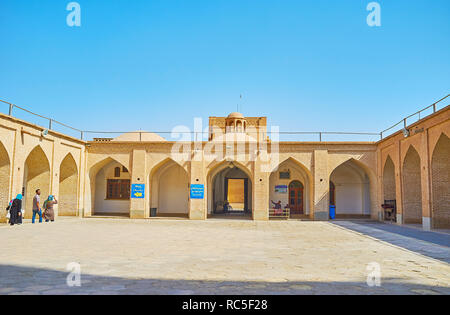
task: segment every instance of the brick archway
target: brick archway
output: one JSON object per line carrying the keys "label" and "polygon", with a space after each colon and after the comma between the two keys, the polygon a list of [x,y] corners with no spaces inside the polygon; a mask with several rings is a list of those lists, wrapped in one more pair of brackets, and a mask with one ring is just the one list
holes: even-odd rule
{"label": "brick archway", "polygon": [[403,221],[407,224],[422,224],[422,200],[421,177],[421,163],[419,154],[413,146],[410,146],[404,159],[402,171],[403,177],[402,183],[403,197]]}
{"label": "brick archway", "polygon": [[59,215],[64,216],[76,216],[78,213],[78,169],[75,160],[70,152],[64,159],[60,165],[59,176],[60,176],[59,183],[59,200],[58,211]]}
{"label": "brick archway", "polygon": [[437,143],[432,156],[431,168],[432,176],[432,199],[433,197],[432,220],[433,228],[441,228],[450,229],[450,189],[449,185],[450,179],[450,139],[444,134],[442,134]]}
{"label": "brick archway", "polygon": [[10,200],[10,191],[9,193],[10,185],[10,160],[7,152],[5,148],[0,141],[0,184],[1,182],[0,189],[0,222],[6,222],[6,211],[4,211],[8,204]]}

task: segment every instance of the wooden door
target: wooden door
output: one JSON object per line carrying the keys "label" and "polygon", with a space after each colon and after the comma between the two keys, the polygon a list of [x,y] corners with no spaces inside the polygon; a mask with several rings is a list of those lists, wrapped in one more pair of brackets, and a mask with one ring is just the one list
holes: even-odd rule
{"label": "wooden door", "polygon": [[303,205],[304,193],[304,189],[303,185],[299,182],[297,181],[293,181],[289,186],[289,205],[291,214],[303,214],[304,212]]}

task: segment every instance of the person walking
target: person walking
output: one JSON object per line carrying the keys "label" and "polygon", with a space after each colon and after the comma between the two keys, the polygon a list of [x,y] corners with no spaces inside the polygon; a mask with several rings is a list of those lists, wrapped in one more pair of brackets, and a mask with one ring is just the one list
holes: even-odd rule
{"label": "person walking", "polygon": [[22,224],[22,214],[23,216],[22,209],[22,195],[18,193],[17,198],[13,200],[9,211],[10,211],[10,215],[9,222],[11,226],[15,225],[15,224],[19,225]]}
{"label": "person walking", "polygon": [[55,219],[53,206],[58,203],[56,199],[53,195],[49,195],[47,200],[44,203],[44,214],[45,222],[50,222],[48,221],[54,222]]}
{"label": "person walking", "polygon": [[39,223],[42,223],[43,218],[42,217],[42,210],[40,204],[40,197],[41,193],[40,189],[36,189],[36,194],[33,199],[33,211],[32,220],[32,224],[35,224],[36,215],[39,215]]}

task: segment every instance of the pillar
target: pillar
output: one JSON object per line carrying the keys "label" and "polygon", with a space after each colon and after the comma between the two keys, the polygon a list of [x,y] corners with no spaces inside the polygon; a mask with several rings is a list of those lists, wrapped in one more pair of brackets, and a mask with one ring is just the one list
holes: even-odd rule
{"label": "pillar", "polygon": [[403,223],[403,187],[402,182],[403,184],[402,167],[403,165],[402,160],[401,147],[401,143],[402,142],[398,141],[397,146],[398,146],[397,153],[397,163],[393,164],[395,165],[395,175],[396,197],[396,209],[397,207],[396,221],[397,225],[402,225]]}
{"label": "pillar", "polygon": [[420,151],[421,167],[421,180],[422,202],[422,224],[424,230],[431,230],[431,191],[430,165],[430,161],[428,137],[428,129],[421,134],[421,147]]}
{"label": "pillar", "polygon": [[254,167],[252,183],[252,198],[253,212],[252,216],[254,221],[265,221],[269,220],[269,178],[270,174],[268,165],[271,165],[267,155],[267,150],[260,150],[258,155],[257,155],[254,163]]}
{"label": "pillar", "polygon": [[[132,165],[131,176],[131,185],[136,184],[146,185],[145,177],[146,178],[146,149],[135,149],[132,153],[132,160],[131,167]],[[134,198],[131,195],[130,210],[130,218],[135,219],[140,219],[149,217],[146,205],[148,205],[149,195],[148,197],[147,189],[144,189],[145,193],[144,198]]]}
{"label": "pillar", "polygon": [[314,150],[314,175],[313,173],[314,181],[314,197],[313,216],[314,220],[320,220],[325,221],[329,220],[329,185],[328,162],[328,150]]}
{"label": "pillar", "polygon": [[208,194],[207,189],[209,189],[206,184],[206,176],[204,167],[204,163],[203,148],[198,147],[202,143],[196,143],[196,147],[193,153],[192,159],[190,163],[190,170],[189,175],[190,181],[190,185],[203,185],[204,190],[203,199],[193,199],[189,198],[189,220],[207,220],[207,198]]}

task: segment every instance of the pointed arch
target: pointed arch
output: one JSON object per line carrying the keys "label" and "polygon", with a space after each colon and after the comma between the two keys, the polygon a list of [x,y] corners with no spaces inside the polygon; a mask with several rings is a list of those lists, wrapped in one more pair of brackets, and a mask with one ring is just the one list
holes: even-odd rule
{"label": "pointed arch", "polygon": [[156,209],[157,216],[178,216],[187,217],[189,213],[189,175],[185,168],[171,158],[166,158],[153,167],[149,175],[150,205],[150,209]]}
{"label": "pointed arch", "polygon": [[386,200],[396,200],[396,191],[395,170],[395,166],[393,161],[389,154],[388,155],[385,162],[383,169],[383,174],[382,178],[383,182],[383,199]]}
{"label": "pointed arch", "polygon": [[78,168],[76,162],[72,154],[68,153],[62,161],[60,165],[59,172],[59,189],[58,198],[59,196],[58,205],[58,211],[59,215],[64,216],[74,216],[78,215],[78,177],[79,179]]}
{"label": "pointed arch", "polygon": [[421,163],[420,156],[414,146],[410,145],[405,156],[403,161],[402,172],[403,210],[403,219],[404,223],[418,224],[422,224],[422,199],[421,176]]}
{"label": "pointed arch", "polygon": [[209,165],[208,168],[208,173],[207,177],[209,177],[213,176],[225,168],[227,168],[231,163],[235,165],[240,169],[245,172],[250,179],[252,179],[253,175],[252,171],[246,166],[240,162],[236,161],[233,161],[223,160],[219,162],[214,162]]}
{"label": "pointed arch", "polygon": [[442,133],[433,151],[431,162],[432,184],[432,220],[433,228],[441,228],[450,229],[450,185],[449,187],[450,179],[450,138],[444,133]]}
{"label": "pointed arch", "polygon": [[37,189],[40,189],[41,193],[41,199],[46,199],[50,193],[51,181],[50,163],[44,151],[40,145],[37,145],[29,154],[25,161],[23,186],[24,190],[24,199],[23,203],[25,206],[25,218],[32,218],[33,202],[33,198]]}
{"label": "pointed arch", "polygon": [[6,222],[6,211],[1,211],[1,209],[5,209],[7,207],[10,200],[10,184],[11,162],[8,153],[2,142],[0,140],[0,200],[0,222]]}
{"label": "pointed arch", "polygon": [[[291,214],[312,215],[312,210],[313,192],[312,188],[313,178],[311,173],[307,167],[293,157],[287,158],[274,168],[269,177],[269,208],[273,207],[272,201],[277,202],[281,201],[282,206],[289,205],[291,209]],[[300,190],[291,189],[290,183],[297,181],[304,187]],[[282,178],[280,172],[289,173],[289,178]],[[279,186],[288,187],[288,189],[275,189]]]}
{"label": "pointed arch", "polygon": [[122,167],[128,168],[113,157],[106,157],[91,167],[89,171],[89,181],[91,193],[91,198],[90,203],[92,215],[105,215],[130,216],[130,203],[131,177],[128,172],[121,172],[120,177],[114,177],[114,169],[119,166],[122,170]]}
{"label": "pointed arch", "polygon": [[371,215],[373,210],[373,203],[376,199],[376,192],[374,188],[376,182],[374,173],[363,163],[353,158],[349,158],[334,169],[330,175],[329,181],[332,182],[335,188],[335,197],[336,215],[354,216],[364,216]]}
{"label": "pointed arch", "polygon": [[[249,215],[252,213],[253,203],[252,197],[253,185],[252,171],[248,167],[237,161],[230,161],[224,160],[220,162],[214,162],[209,165],[207,175],[207,199],[208,214],[223,213],[225,202],[229,193],[228,186],[228,182],[235,182],[238,186],[243,184],[244,189],[243,194],[244,199],[238,201],[235,206],[237,212],[241,212],[242,215]],[[238,194],[242,197],[242,187],[241,187]],[[233,180],[243,181],[243,183],[239,183]]]}

